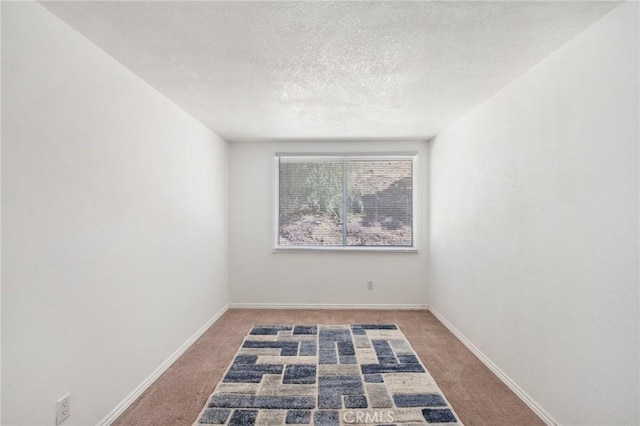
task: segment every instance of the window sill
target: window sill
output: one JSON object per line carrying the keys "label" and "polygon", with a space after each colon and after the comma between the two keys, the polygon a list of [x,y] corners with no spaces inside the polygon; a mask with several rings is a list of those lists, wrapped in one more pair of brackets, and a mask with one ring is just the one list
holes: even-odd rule
{"label": "window sill", "polygon": [[290,246],[292,247],[276,247],[272,249],[272,253],[303,252],[354,252],[387,253],[417,253],[420,251],[415,247],[365,247],[361,246],[339,247],[296,247]]}

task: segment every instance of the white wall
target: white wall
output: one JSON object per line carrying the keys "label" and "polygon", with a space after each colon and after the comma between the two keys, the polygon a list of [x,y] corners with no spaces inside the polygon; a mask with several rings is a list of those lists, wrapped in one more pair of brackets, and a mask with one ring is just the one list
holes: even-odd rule
{"label": "white wall", "polygon": [[94,425],[227,303],[227,144],[38,4],[2,2],[2,264],[2,362],[2,424],[55,425],[55,399],[72,391],[72,415],[65,425]]}
{"label": "white wall", "polygon": [[428,302],[562,425],[636,425],[639,419],[639,282],[638,259],[639,133],[638,2],[620,6],[437,137],[431,147],[431,236]]}
{"label": "white wall", "polygon": [[[295,304],[426,304],[425,295],[426,254],[427,244],[426,220],[428,189],[428,148],[426,142],[353,142],[349,143],[315,142],[290,142],[264,143],[230,144],[230,282],[231,302],[240,303]],[[426,219],[418,224],[418,243],[421,248],[420,253],[308,252],[273,253],[275,213],[274,156],[276,152],[386,152],[394,151],[418,151],[419,217]],[[368,291],[365,284],[370,280],[374,282],[374,291]]]}

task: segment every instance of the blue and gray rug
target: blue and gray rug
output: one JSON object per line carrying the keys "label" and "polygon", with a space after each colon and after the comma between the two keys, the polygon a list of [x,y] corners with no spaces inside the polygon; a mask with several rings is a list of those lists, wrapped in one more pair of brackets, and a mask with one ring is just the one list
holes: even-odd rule
{"label": "blue and gray rug", "polygon": [[336,425],[365,424],[386,425],[429,424],[453,426],[461,424],[452,408],[402,333],[396,325],[353,325],[337,325],[253,326],[228,369],[194,424],[199,425],[219,424],[230,425],[266,425],[271,426],[291,424]]}

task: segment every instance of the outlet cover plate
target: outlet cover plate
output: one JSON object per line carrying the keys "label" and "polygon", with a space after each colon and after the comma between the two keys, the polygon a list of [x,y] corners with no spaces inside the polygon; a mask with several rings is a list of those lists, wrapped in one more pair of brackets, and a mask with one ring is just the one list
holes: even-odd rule
{"label": "outlet cover plate", "polygon": [[56,421],[56,425],[60,425],[63,422],[70,417],[70,398],[71,394],[68,393],[57,401]]}

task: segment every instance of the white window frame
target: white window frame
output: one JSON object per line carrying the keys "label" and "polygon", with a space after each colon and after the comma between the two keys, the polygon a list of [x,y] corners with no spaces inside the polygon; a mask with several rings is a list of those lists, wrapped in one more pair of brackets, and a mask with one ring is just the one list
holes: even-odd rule
{"label": "white window frame", "polygon": [[[340,152],[336,153],[276,152],[273,157],[274,171],[272,182],[274,193],[273,203],[274,207],[272,228],[273,232],[272,240],[273,246],[272,252],[276,253],[291,252],[386,252],[418,253],[418,230],[419,226],[418,197],[418,152],[412,152],[356,153],[352,152],[344,153]],[[283,246],[279,245],[279,216],[280,212],[279,199],[279,157],[296,157],[314,159],[381,160],[412,160],[412,246]]]}

